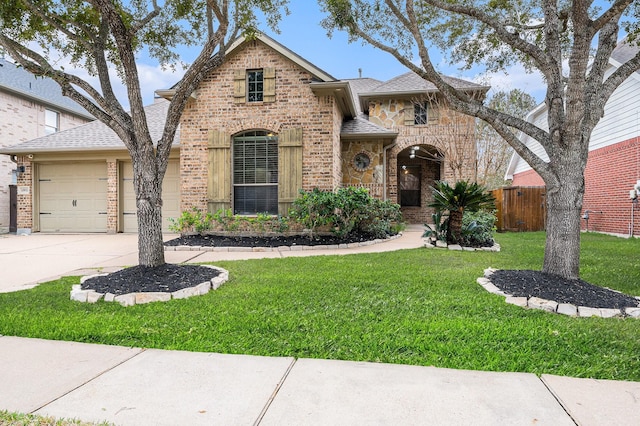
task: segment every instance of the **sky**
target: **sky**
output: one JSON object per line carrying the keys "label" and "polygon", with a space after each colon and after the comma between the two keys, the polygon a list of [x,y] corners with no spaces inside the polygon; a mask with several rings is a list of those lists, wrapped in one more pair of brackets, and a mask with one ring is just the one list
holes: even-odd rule
{"label": "sky", "polygon": [[[385,81],[407,72],[407,69],[389,54],[357,41],[349,44],[346,33],[335,32],[330,39],[320,23],[324,16],[316,0],[292,0],[289,4],[290,15],[284,16],[279,25],[280,33],[275,33],[262,27],[266,34],[337,79],[358,78],[360,68],[363,76]],[[532,95],[540,103],[544,98],[544,84],[539,75],[529,74],[520,65],[509,69],[508,74],[503,73],[484,75],[472,71],[462,72],[454,67],[446,65],[440,54],[433,56],[440,59],[440,71],[445,74],[484,84],[488,81],[494,91],[518,88]],[[181,74],[162,70],[142,55],[139,59],[139,69],[145,103],[153,102],[154,90],[169,88],[178,81]],[[189,62],[197,52],[184,50],[184,59]],[[124,88],[120,88],[122,95],[124,97]]]}

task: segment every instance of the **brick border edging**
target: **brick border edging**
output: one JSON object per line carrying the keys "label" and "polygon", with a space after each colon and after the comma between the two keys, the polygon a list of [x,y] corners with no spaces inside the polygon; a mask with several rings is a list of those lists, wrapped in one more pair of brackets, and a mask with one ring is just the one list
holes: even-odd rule
{"label": "brick border edging", "polygon": [[126,294],[117,296],[111,293],[103,294],[91,289],[82,290],[80,285],[87,280],[94,277],[109,275],[107,274],[97,274],[81,277],[81,284],[74,285],[70,293],[70,300],[88,303],[95,303],[102,299],[107,302],[118,302],[124,307],[155,302],[165,302],[174,299],[183,299],[207,294],[211,290],[216,290],[229,279],[229,272],[225,269],[210,265],[197,265],[219,271],[219,273],[216,277],[192,287],[188,287],[174,292],[139,292]]}
{"label": "brick border edging", "polygon": [[193,251],[216,252],[272,252],[295,251],[318,250],[325,250],[348,249],[369,246],[381,243],[388,242],[401,237],[403,233],[400,233],[385,239],[377,239],[363,242],[334,245],[317,245],[313,246],[301,245],[289,246],[267,247],[222,247],[178,245],[180,246],[164,246],[164,251]]}
{"label": "brick border edging", "polygon": [[[481,285],[486,290],[491,293],[506,297],[504,302],[525,308],[537,309],[552,313],[561,314],[573,317],[599,317],[603,318],[624,317],[628,317],[640,319],[640,297],[634,296],[639,302],[638,307],[627,307],[618,309],[606,308],[596,308],[580,306],[576,306],[572,304],[560,303],[550,300],[534,297],[529,298],[525,297],[515,297],[502,291],[489,280],[490,276],[497,270],[493,268],[487,268],[484,272],[484,276],[477,279],[477,283]],[[609,290],[618,292],[615,290],[609,289]]]}

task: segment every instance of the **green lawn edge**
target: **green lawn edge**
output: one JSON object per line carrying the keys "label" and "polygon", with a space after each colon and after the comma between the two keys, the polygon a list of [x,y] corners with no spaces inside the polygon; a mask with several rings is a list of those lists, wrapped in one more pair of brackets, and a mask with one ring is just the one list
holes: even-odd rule
{"label": "green lawn edge", "polygon": [[[486,292],[475,282],[485,269],[541,269],[545,233],[528,233],[500,234],[496,238],[502,248],[501,252],[461,252],[425,248],[382,253],[215,262],[230,273],[229,283],[203,297],[126,307],[113,303],[86,304],[68,300],[71,286],[79,282],[79,277],[67,277],[21,292],[0,294],[0,334],[5,335],[160,349],[303,358],[317,358],[407,364],[473,370],[523,372],[603,379],[640,381],[640,320],[625,318],[573,318],[505,304],[504,298]],[[634,295],[640,295],[639,241],[591,233],[582,235],[581,272],[583,280]]]}

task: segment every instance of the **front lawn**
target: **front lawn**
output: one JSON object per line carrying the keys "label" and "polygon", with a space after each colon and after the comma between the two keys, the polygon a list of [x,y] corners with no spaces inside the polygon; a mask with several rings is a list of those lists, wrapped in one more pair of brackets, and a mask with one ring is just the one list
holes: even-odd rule
{"label": "front lawn", "polygon": [[[487,293],[475,282],[487,266],[508,269],[541,269],[544,233],[498,234],[502,252],[458,252],[430,249],[406,250],[388,253],[242,261],[215,263],[230,271],[230,281],[217,291],[201,297],[124,308],[114,303],[84,304],[68,300],[71,285],[80,282],[78,277],[63,278],[20,293],[0,294],[0,334],[129,346],[242,354],[320,358],[426,365],[463,369],[531,372],[596,378],[640,381],[640,319],[571,318],[507,305],[501,297]],[[634,295],[640,295],[640,241],[586,233],[583,238],[582,278],[594,284],[604,285]]]}

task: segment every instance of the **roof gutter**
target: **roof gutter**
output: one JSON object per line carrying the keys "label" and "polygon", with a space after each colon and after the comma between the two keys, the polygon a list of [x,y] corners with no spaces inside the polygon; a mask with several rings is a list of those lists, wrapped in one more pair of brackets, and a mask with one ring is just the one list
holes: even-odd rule
{"label": "roof gutter", "polygon": [[340,108],[347,118],[353,118],[357,116],[357,109],[350,85],[347,81],[336,81],[334,82],[313,82],[309,84],[312,91],[318,96],[334,96]]}

